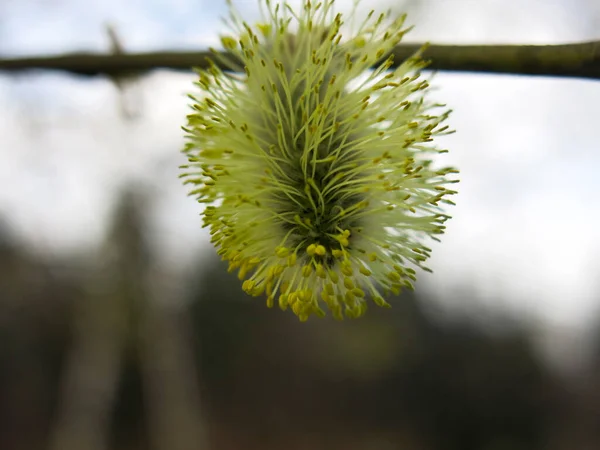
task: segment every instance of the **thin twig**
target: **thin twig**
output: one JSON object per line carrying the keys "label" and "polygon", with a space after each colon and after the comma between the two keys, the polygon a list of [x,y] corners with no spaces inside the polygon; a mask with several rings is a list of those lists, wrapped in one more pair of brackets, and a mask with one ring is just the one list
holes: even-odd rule
{"label": "thin twig", "polygon": [[[444,71],[496,73],[600,79],[600,41],[583,43],[558,45],[430,45],[424,54],[424,58],[431,60],[430,69]],[[206,52],[158,52],[138,54],[114,54],[108,55],[79,53],[58,56],[0,59],[0,71],[11,72],[19,72],[29,70],[57,70],[85,76],[104,75],[112,77],[138,74],[160,68],[189,71],[191,67],[207,68],[207,58],[212,54]],[[403,44],[395,48],[394,53],[396,64],[410,57],[420,48],[422,44]]]}

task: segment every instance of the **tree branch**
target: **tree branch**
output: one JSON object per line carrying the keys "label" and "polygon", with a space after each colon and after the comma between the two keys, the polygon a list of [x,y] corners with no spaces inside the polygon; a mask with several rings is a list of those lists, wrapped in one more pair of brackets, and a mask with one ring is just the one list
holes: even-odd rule
{"label": "tree branch", "polygon": [[[431,45],[424,53],[424,58],[431,60],[430,70],[446,71],[516,74],[594,79],[600,79],[600,41],[583,43],[558,45]],[[0,59],[0,71],[11,72],[20,72],[30,70],[57,70],[85,76],[104,75],[115,77],[138,74],[159,68],[189,71],[191,67],[206,68],[210,52],[155,52],[139,54],[114,54],[108,55],[80,53],[59,56]],[[422,44],[401,44],[394,50],[395,62],[399,63],[411,56],[420,48]]]}

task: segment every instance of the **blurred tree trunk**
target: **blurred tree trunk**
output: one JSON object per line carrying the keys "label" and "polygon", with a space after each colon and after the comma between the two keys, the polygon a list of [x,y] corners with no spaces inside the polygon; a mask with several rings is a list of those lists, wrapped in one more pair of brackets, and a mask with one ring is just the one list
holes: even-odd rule
{"label": "blurred tree trunk", "polygon": [[119,378],[121,371],[124,342],[124,316],[121,312],[120,298],[114,295],[93,295],[89,298],[81,299],[81,313],[75,328],[74,343],[68,358],[62,386],[61,401],[59,405],[58,418],[49,446],[50,450],[105,450],[109,448],[110,420]]}
{"label": "blurred tree trunk", "polygon": [[126,349],[131,348],[141,369],[152,447],[158,450],[206,449],[200,411],[197,373],[194,366],[188,325],[177,297],[177,291],[163,272],[154,270],[149,249],[144,234],[144,199],[138,194],[126,194],[116,216],[112,232],[102,257],[105,269],[97,272],[101,277],[93,283],[94,293],[81,301],[82,315],[76,317],[74,343],[64,377],[62,399],[50,448],[54,450],[107,450],[110,446],[111,429],[110,425]]}
{"label": "blurred tree trunk", "polygon": [[79,301],[80,315],[75,315],[75,330],[74,343],[67,364],[62,389],[62,402],[59,407],[58,418],[50,446],[51,450],[107,450],[110,444],[112,413],[123,364],[124,351],[130,340],[131,327],[135,322],[135,316],[143,306],[143,276],[148,266],[148,253],[143,230],[142,202],[134,192],[126,192],[116,210],[111,232],[99,255],[101,266],[94,271],[94,277],[88,285],[90,293]]}
{"label": "blurred tree trunk", "polygon": [[182,307],[178,306],[177,291],[169,288],[167,277],[160,279],[157,273],[153,273],[148,283],[149,290],[148,303],[141,318],[139,350],[145,397],[147,399],[150,436],[156,450],[186,450],[207,448],[206,435],[200,409],[198,378],[193,355],[190,326]]}

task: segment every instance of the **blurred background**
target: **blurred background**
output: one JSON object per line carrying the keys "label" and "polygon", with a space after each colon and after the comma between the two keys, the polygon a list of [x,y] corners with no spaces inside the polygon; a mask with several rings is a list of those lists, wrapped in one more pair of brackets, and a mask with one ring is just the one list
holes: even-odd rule
{"label": "blurred background", "polygon": [[[591,450],[600,448],[600,192],[598,136],[600,81],[438,73],[433,95],[454,109],[450,124],[459,131],[440,143],[452,149],[443,162],[460,167],[459,195],[443,243],[434,245],[433,275],[422,273],[415,292],[392,299],[392,310],[372,309],[359,321],[312,320],[303,325],[288,311],[268,310],[260,299],[249,298],[215,255],[199,217],[200,208],[177,179],[183,141],[182,131],[194,74],[159,70],[133,78],[79,77],[57,72],[0,73],[0,449],[103,450],[271,449],[444,450]],[[110,51],[201,50],[217,43],[227,9],[224,0],[0,0],[0,57]],[[600,3],[596,0],[373,0],[362,6],[407,11],[415,29],[408,37],[409,42],[548,44],[600,39]],[[234,1],[249,21],[259,16],[256,1]],[[348,11],[352,2],[340,0],[341,9]]]}

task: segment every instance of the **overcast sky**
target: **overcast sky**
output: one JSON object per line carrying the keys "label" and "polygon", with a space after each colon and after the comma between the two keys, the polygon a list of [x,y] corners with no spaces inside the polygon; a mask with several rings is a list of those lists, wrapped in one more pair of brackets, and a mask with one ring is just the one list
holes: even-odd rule
{"label": "overcast sky", "polygon": [[[486,308],[507,307],[551,329],[566,329],[574,335],[598,315],[600,254],[600,153],[598,149],[600,82],[504,76],[441,74],[435,80],[437,98],[455,109],[450,124],[459,131],[444,142],[451,150],[447,160],[461,168],[460,196],[443,243],[434,247],[433,275],[424,275],[430,288],[443,293],[466,285],[476,290]],[[166,263],[183,265],[195,258],[195,249],[207,244],[206,234],[199,228],[199,208],[176,179],[186,106],[185,93],[191,89],[192,76],[161,71],[144,78],[126,94],[130,105],[141,114],[135,121],[124,121],[116,88],[104,78],[79,78],[60,74],[0,75],[0,213],[20,238],[43,251],[62,252],[93,246],[102,236],[116,193],[130,179],[157,182],[157,203],[153,213],[157,247]],[[127,50],[136,51],[158,49],[201,49],[216,44],[226,6],[224,1],[184,0],[0,0],[0,56],[58,53],[77,50],[105,51],[109,48],[104,26],[107,22],[115,26]],[[589,0],[422,0],[408,19],[417,26],[407,40],[453,43],[555,43],[600,39],[600,2]],[[258,12],[255,1],[236,2],[251,19]],[[398,2],[370,1],[368,6],[401,9]],[[511,298],[511,305],[498,305],[499,298]],[[473,307],[454,304],[448,308]]]}

